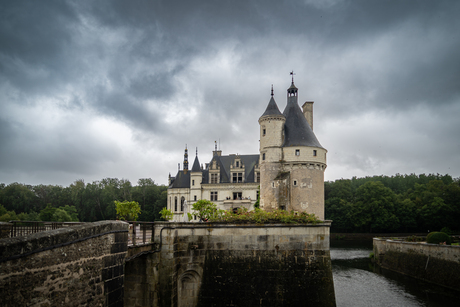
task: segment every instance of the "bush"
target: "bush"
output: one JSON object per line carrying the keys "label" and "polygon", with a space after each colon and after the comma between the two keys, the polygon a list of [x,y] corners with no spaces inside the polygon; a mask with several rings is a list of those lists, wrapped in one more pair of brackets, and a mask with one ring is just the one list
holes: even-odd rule
{"label": "bush", "polygon": [[451,245],[451,240],[450,236],[443,232],[431,232],[427,237],[427,243],[435,244],[439,244],[444,243],[447,245]]}
{"label": "bush", "polygon": [[452,231],[447,227],[445,227],[441,229],[440,232],[446,233],[446,234],[450,236],[451,234],[452,236]]}

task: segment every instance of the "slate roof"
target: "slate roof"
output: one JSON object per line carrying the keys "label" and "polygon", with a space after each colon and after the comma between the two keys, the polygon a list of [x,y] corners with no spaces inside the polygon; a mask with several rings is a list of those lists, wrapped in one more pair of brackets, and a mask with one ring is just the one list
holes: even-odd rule
{"label": "slate roof", "polygon": [[261,117],[263,116],[270,115],[283,115],[280,111],[273,97],[274,96],[272,96],[269,102],[265,111]]}
{"label": "slate roof", "polygon": [[191,170],[193,172],[197,172],[201,171],[200,162],[199,164],[198,156],[196,156]]}
{"label": "slate roof", "polygon": [[178,171],[177,175],[174,178],[174,180],[169,187],[172,188],[190,188],[190,171],[187,171],[187,173],[184,173],[183,169],[182,171]]}
{"label": "slate roof", "polygon": [[228,156],[214,156],[212,159],[217,158],[218,163],[220,163],[221,171],[221,175],[220,182],[223,183],[230,183],[232,178],[231,177],[231,170],[235,171],[236,169],[231,169],[229,165],[233,165],[236,158],[240,158],[241,161],[245,168],[244,182],[254,182],[254,169],[255,165],[259,163],[259,155],[230,155]]}
{"label": "slate roof", "polygon": [[[239,158],[241,162],[245,168],[244,178],[244,182],[254,182],[255,177],[254,170],[255,166],[259,163],[259,155],[238,155],[218,156],[214,156],[209,164],[210,166],[215,159],[220,168],[220,183],[230,183],[232,179],[231,174],[231,170],[235,171],[236,169],[231,169],[230,166],[233,165],[236,158]],[[177,173],[176,177],[171,178],[172,182],[169,188],[190,188],[190,170],[186,173],[182,170]],[[202,173],[202,183],[207,184],[209,181],[209,169],[203,170],[199,167],[198,157],[196,157],[192,170],[192,172],[196,171],[196,165]]]}
{"label": "slate roof", "polygon": [[283,147],[296,146],[307,146],[323,148],[317,139],[315,135],[303,114],[300,108],[295,99],[288,99],[288,102],[284,111],[283,114],[286,118],[285,127],[285,136],[284,140]]}

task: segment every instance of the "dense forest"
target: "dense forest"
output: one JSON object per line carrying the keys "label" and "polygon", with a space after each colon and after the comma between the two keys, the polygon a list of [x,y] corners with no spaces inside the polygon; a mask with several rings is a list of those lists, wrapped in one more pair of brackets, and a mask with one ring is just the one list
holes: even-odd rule
{"label": "dense forest", "polygon": [[107,178],[87,184],[82,180],[78,180],[67,187],[56,185],[29,185],[14,183],[8,185],[0,184],[0,221],[17,220],[70,221],[80,221],[87,222],[112,219],[116,219],[115,201],[137,201],[142,209],[138,220],[145,221],[152,221],[160,219],[159,211],[166,206],[167,192],[167,187],[163,185],[158,185],[150,178],[138,180],[137,186],[133,186],[129,180],[113,178]]}
{"label": "dense forest", "polygon": [[[361,178],[343,179],[325,183],[325,217],[333,220],[331,232],[425,232],[437,230],[447,227],[456,231],[460,231],[460,181],[448,175],[420,174],[398,175],[392,176],[378,176]],[[83,180],[78,180],[67,187],[55,185],[38,185],[34,186],[17,183],[6,185],[0,183],[0,221],[19,220],[96,221],[116,218],[115,201],[137,201],[142,209],[138,220],[145,221],[160,220],[159,211],[166,206],[167,186],[155,184],[152,179],[140,179],[134,187],[128,180],[113,178],[106,178],[86,184]]]}
{"label": "dense forest", "polygon": [[394,176],[378,176],[361,178],[343,179],[332,182],[325,182],[325,217],[333,220],[331,232],[419,232],[438,231],[445,227],[456,231],[460,231],[460,185],[459,178],[455,179],[448,175],[431,174],[427,175],[423,174],[419,175],[402,175],[398,174]]}

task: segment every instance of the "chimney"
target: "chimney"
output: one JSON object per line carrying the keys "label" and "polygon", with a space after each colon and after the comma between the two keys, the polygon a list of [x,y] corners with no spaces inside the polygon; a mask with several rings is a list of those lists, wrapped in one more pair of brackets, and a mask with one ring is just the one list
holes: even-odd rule
{"label": "chimney", "polygon": [[306,101],[302,106],[303,113],[312,130],[313,130],[313,101]]}

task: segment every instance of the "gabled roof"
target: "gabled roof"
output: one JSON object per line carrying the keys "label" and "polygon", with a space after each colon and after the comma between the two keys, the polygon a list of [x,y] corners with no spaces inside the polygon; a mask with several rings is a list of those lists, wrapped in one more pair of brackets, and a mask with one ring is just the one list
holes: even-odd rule
{"label": "gabled roof", "polygon": [[273,97],[274,96],[272,96],[269,102],[265,111],[261,117],[268,115],[283,115],[280,111]]}
{"label": "gabled roof", "polygon": [[244,182],[254,182],[254,169],[255,165],[259,163],[259,155],[231,155],[227,156],[216,156],[213,158],[217,158],[220,163],[221,170],[221,174],[220,183],[227,183],[231,182],[231,171],[238,171],[235,168],[231,169],[230,166],[234,164],[235,159],[239,158],[244,166],[245,168],[244,178]]}
{"label": "gabled roof", "polygon": [[307,146],[323,148],[317,139],[296,101],[293,99],[289,100],[283,114],[286,118],[285,126],[285,130],[284,132],[285,136],[284,140],[283,147],[296,146]]}

